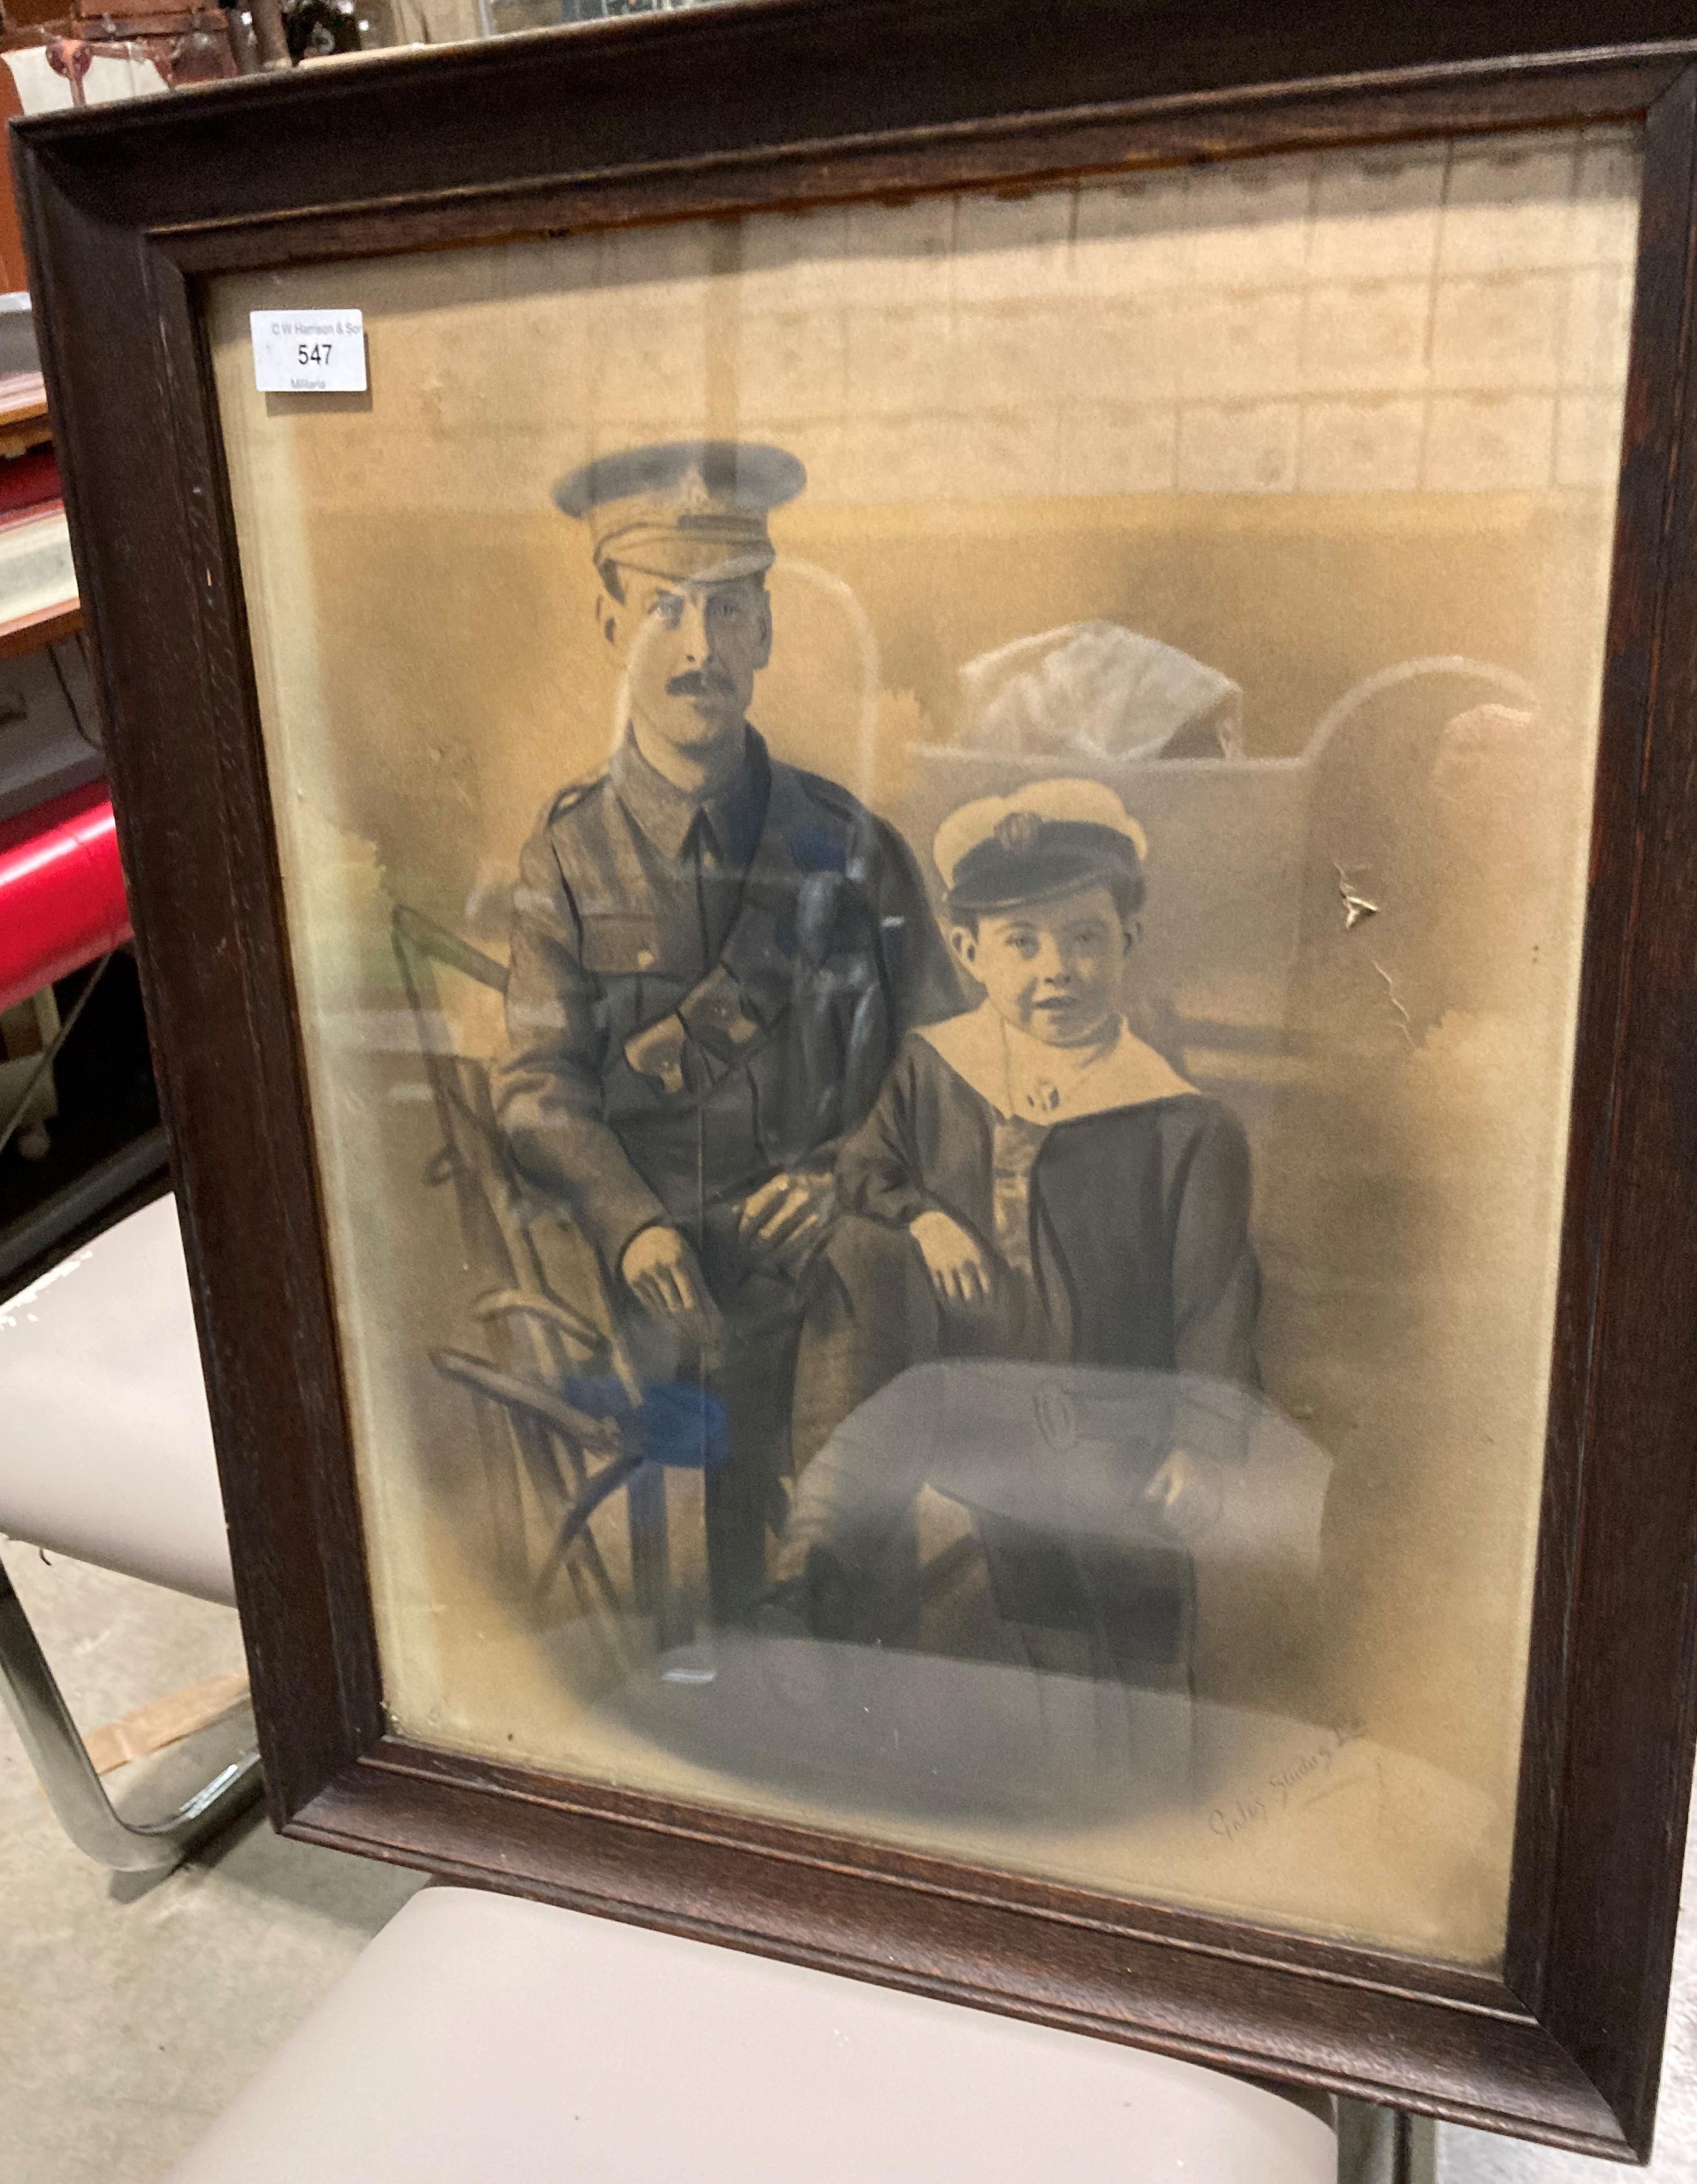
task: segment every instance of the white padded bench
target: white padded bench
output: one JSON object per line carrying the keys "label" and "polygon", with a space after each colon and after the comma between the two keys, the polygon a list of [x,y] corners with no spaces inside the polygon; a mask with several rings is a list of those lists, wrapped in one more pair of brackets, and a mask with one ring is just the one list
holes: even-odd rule
{"label": "white padded bench", "polygon": [[167,1195],[131,1214],[0,1306],[0,1534],[223,1605],[235,1602],[229,1554],[199,1355],[174,1199]]}
{"label": "white padded bench", "polygon": [[568,1911],[457,1887],[432,1886],[414,1896],[168,2181],[174,2184],[477,2184],[497,2178],[667,2184],[1332,2184],[1337,2160],[1331,2125],[1281,2094],[1187,2063]]}
{"label": "white padded bench", "polygon": [[[177,2183],[482,2184],[494,2177],[790,2184],[1003,2184],[1052,2177],[1069,2184],[1332,2184],[1337,2163],[1331,2125],[1294,2098],[1191,2064],[575,1913],[456,1887],[431,1886],[410,1900],[175,2173]],[[215,1602],[232,1601],[230,1563],[174,1201],[167,1197],[127,1217],[0,1309],[0,1533]],[[254,1793],[254,1777],[211,1786],[176,1835],[127,1828],[111,1814],[68,1719],[49,1719],[58,1695],[15,1598],[0,1579],[0,1667],[34,1688],[34,1755],[75,1839],[111,1864],[159,1865]]]}

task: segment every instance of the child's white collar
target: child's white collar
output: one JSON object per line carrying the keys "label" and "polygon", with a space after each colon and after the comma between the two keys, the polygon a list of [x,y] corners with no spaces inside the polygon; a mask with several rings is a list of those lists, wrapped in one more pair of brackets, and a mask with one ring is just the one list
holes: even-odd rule
{"label": "child's white collar", "polygon": [[1080,1050],[1051,1047],[1009,1026],[986,1001],[975,1010],[918,1030],[946,1064],[1000,1114],[1052,1124],[1195,1092],[1153,1049],[1133,1035],[1121,1020],[1113,1041],[1103,1048]]}

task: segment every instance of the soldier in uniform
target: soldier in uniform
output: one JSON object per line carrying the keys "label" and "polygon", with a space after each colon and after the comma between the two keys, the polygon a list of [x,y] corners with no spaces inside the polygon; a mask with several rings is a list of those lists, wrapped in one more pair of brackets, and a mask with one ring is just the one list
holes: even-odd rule
{"label": "soldier in uniform", "polygon": [[721,1621],[745,1613],[763,1587],[766,1531],[782,1524],[795,1356],[809,1265],[830,1230],[836,1142],[867,1115],[905,1031],[956,1009],[959,995],[912,858],[895,833],[835,783],[774,760],[745,717],[756,678],[772,650],[768,516],[806,483],[800,461],[774,447],[709,440],[643,447],[590,462],[559,483],[556,505],[586,525],[600,582],[597,623],[623,668],[620,730],[606,772],[563,789],[545,809],[522,855],[515,898],[505,1051],[494,1072],[495,1109],[520,1169],[564,1206],[597,1252],[625,1342],[645,1379],[702,1379],[727,1412],[730,1452],[707,1474],[707,1547],[712,1607]]}

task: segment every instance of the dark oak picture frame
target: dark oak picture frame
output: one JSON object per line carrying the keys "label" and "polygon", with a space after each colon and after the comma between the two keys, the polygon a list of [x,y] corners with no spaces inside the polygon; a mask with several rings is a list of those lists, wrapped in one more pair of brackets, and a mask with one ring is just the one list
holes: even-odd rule
{"label": "dark oak picture frame", "polygon": [[[1235,0],[769,0],[414,53],[120,108],[40,116],[14,131],[15,164],[207,1373],[272,1818],[287,1834],[1047,2022],[1622,2158],[1644,2158],[1654,2120],[1694,1738],[1693,1598],[1697,1597],[1697,22],[1667,0],[1549,0],[1501,52],[1504,18],[1477,0],[1425,9],[1320,3],[1294,18]],[[1499,1977],[427,1749],[387,1733],[230,498],[197,285],[230,270],[1305,148],[1638,120],[1645,176],[1585,933],[1537,1585],[1505,1964]]]}

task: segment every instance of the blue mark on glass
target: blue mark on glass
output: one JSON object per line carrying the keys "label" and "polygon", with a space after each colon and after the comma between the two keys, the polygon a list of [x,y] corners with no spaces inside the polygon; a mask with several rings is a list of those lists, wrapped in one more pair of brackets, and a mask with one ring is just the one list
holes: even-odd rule
{"label": "blue mark on glass", "polygon": [[567,1401],[589,1415],[617,1422],[645,1460],[668,1468],[711,1470],[724,1462],[731,1453],[728,1420],[723,1402],[704,1390],[681,1382],[658,1382],[645,1386],[641,1404],[634,1407],[621,1382],[613,1375],[567,1377],[561,1390]]}
{"label": "blue mark on glass", "polygon": [[797,864],[806,871],[844,872],[846,868],[846,844],[827,827],[809,825],[797,827],[788,838],[789,847]]}

